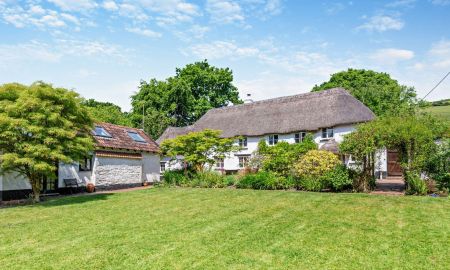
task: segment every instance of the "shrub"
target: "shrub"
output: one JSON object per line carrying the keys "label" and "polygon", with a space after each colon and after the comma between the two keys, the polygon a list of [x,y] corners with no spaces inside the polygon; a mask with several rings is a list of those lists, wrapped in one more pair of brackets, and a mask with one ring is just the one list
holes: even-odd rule
{"label": "shrub", "polygon": [[186,176],[184,171],[180,170],[168,170],[164,172],[163,177],[163,183],[169,185],[175,185],[180,186],[186,184],[188,181],[189,183],[189,178]]}
{"label": "shrub", "polygon": [[322,180],[325,187],[332,189],[334,191],[341,191],[352,186],[353,181],[350,177],[348,169],[342,164],[340,164],[336,166],[331,170],[327,172],[322,176]]}
{"label": "shrub", "polygon": [[312,177],[304,176],[299,179],[299,184],[302,189],[309,191],[315,191],[317,192],[322,190],[323,188],[323,182],[321,177]]}
{"label": "shrub", "polygon": [[425,181],[421,179],[417,173],[409,172],[408,171],[405,178],[407,186],[406,194],[411,195],[426,195],[428,191],[427,185]]}
{"label": "shrub", "polygon": [[251,174],[243,175],[240,179],[236,184],[237,189],[238,188],[264,189],[272,190],[279,189],[288,189],[294,187],[294,182],[292,177],[281,177],[276,175],[275,173],[271,172],[259,171],[261,172]]}
{"label": "shrub", "polygon": [[444,173],[436,174],[434,177],[435,182],[436,180],[436,185],[438,189],[445,192],[449,192],[450,190],[450,173],[446,172],[448,173]]}
{"label": "shrub", "polygon": [[302,156],[300,160],[295,166],[295,170],[297,174],[300,178],[309,178],[320,177],[329,171],[331,171],[336,165],[340,164],[340,161],[336,155],[330,152],[321,150],[309,150],[306,154]]}
{"label": "shrub", "polygon": [[192,180],[190,184],[191,187],[197,187],[218,188],[223,187],[225,186],[224,179],[225,177],[220,174],[216,172],[208,171],[204,172],[200,172],[194,175],[193,174]]}

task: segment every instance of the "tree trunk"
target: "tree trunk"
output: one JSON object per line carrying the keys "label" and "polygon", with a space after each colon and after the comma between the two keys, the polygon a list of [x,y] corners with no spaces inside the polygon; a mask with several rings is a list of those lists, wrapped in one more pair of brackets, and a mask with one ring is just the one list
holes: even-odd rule
{"label": "tree trunk", "polygon": [[41,178],[40,176],[35,174],[32,174],[28,176],[31,186],[32,186],[32,190],[33,202],[39,202],[40,200],[41,182]]}

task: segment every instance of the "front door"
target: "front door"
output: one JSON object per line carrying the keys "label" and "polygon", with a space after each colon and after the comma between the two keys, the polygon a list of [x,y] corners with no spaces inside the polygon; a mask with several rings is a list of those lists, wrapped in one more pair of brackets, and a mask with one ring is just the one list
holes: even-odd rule
{"label": "front door", "polygon": [[399,160],[399,156],[397,151],[389,150],[387,152],[387,170],[388,176],[400,176],[402,175],[402,171]]}

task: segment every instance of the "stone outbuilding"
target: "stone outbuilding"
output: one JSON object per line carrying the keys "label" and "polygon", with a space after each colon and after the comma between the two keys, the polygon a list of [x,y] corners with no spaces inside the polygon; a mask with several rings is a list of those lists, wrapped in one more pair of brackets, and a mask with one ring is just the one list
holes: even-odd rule
{"label": "stone outbuilding", "polygon": [[[44,194],[55,193],[62,193],[68,190],[67,183],[77,184],[81,190],[89,183],[95,184],[96,189],[114,189],[140,186],[144,184],[151,184],[160,180],[160,165],[159,146],[143,131],[139,129],[122,126],[106,123],[97,123],[92,133],[95,143],[95,151],[78,163],[68,164],[60,163],[54,178],[43,179],[43,188],[41,192]],[[25,198],[31,193],[31,187],[27,178],[14,173],[7,173],[5,174],[0,174],[0,200],[7,200]]]}

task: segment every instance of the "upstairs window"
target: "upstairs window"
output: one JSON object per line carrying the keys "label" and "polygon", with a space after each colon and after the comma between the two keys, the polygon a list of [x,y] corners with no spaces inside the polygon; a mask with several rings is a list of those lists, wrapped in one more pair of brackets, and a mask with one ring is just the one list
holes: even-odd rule
{"label": "upstairs window", "polygon": [[303,141],[306,136],[306,132],[298,132],[300,133],[295,133],[295,143],[299,143]]}
{"label": "upstairs window", "polygon": [[100,126],[96,126],[94,130],[94,135],[97,136],[109,138],[113,138],[112,137],[104,128]]}
{"label": "upstairs window", "polygon": [[322,131],[322,139],[326,139],[333,138],[334,136],[334,129],[332,128],[323,128]]}
{"label": "upstairs window", "polygon": [[242,137],[244,138],[239,138],[238,143],[241,148],[246,148],[247,146],[247,137]]}
{"label": "upstairs window", "polygon": [[278,135],[276,134],[274,135],[269,135],[269,145],[274,145],[278,143]]}
{"label": "upstairs window", "polygon": [[137,132],[131,131],[126,132],[128,133],[129,137],[131,137],[134,141],[139,142],[146,143],[145,139],[139,134]]}

